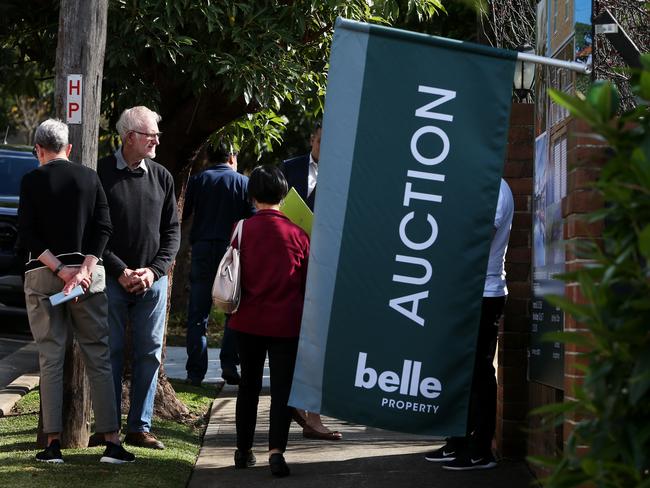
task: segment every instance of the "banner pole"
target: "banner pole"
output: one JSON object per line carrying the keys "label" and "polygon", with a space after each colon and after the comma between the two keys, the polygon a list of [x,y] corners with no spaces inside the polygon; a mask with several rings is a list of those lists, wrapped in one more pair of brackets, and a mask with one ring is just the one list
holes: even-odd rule
{"label": "banner pole", "polygon": [[562,68],[578,72],[584,74],[591,74],[592,68],[591,64],[559,60],[541,56],[518,52],[517,57],[518,61],[529,62]]}

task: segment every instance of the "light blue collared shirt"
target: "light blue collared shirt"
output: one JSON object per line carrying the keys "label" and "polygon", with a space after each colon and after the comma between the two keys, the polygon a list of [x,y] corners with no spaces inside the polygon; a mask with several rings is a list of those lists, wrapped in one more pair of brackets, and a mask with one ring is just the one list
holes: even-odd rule
{"label": "light blue collared shirt", "polygon": [[117,162],[116,166],[118,170],[128,169],[130,171],[135,171],[138,169],[143,169],[144,173],[148,173],[148,168],[145,162],[145,159],[142,159],[137,167],[133,169],[130,168],[123,156],[122,151],[121,145],[114,153],[115,159],[116,157]]}

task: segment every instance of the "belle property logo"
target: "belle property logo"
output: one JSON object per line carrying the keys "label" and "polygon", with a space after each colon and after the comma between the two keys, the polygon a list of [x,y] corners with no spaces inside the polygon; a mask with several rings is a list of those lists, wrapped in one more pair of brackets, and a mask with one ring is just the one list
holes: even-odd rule
{"label": "belle property logo", "polygon": [[377,387],[385,393],[408,397],[404,399],[382,397],[380,407],[422,413],[437,413],[439,406],[415,400],[420,396],[430,400],[439,397],[442,392],[442,384],[437,378],[427,377],[420,379],[422,362],[404,359],[401,377],[397,372],[391,371],[378,372],[373,368],[367,365],[367,353],[359,352],[354,387],[371,390]]}

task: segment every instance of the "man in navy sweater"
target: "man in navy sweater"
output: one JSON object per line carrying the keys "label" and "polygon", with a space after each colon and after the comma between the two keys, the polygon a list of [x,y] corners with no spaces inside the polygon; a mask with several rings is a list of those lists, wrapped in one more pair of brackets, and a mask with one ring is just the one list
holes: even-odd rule
{"label": "man in navy sweater", "polygon": [[[183,220],[193,215],[190,242],[192,246],[190,281],[191,287],[187,318],[187,382],[199,386],[206,375],[208,363],[207,342],[206,336],[209,314],[212,305],[211,290],[218,266],[229,244],[234,224],[239,220],[251,216],[254,211],[247,193],[248,177],[237,173],[237,155],[222,141],[215,146],[208,144],[207,153],[208,161],[214,164],[202,172],[191,177],[188,184],[183,212]],[[237,365],[239,361],[234,336],[226,320],[220,356],[222,376],[228,384],[239,384]]]}
{"label": "man in navy sweater", "polygon": [[168,273],[179,247],[180,231],[172,176],[164,167],[153,161],[161,133],[158,129],[159,115],[145,107],[139,106],[124,110],[116,125],[123,145],[114,154],[98,161],[98,173],[107,197],[114,230],[104,253],[104,260],[107,272],[107,292],[109,304],[110,345],[118,416],[120,414],[125,338],[127,321],[131,326],[133,356],[130,401],[125,442],[132,445],[162,450],[165,446],[150,431],[163,343],[168,287]]}

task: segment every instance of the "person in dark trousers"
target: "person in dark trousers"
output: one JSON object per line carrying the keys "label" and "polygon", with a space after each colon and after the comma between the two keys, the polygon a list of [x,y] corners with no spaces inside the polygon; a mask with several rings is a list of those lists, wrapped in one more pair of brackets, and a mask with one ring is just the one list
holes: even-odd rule
{"label": "person in dark trousers", "polygon": [[[207,152],[208,161],[214,164],[202,172],[190,178],[187,188],[183,213],[184,220],[193,215],[192,226],[190,234],[191,252],[190,293],[187,317],[187,332],[186,341],[188,358],[186,365],[188,383],[199,386],[206,375],[208,364],[207,332],[209,315],[212,304],[211,290],[218,266],[229,244],[234,224],[239,220],[251,216],[254,210],[249,201],[247,192],[248,178],[237,172],[237,156],[227,144],[220,142],[216,146],[208,145]],[[228,316],[226,316],[220,357],[222,376],[227,384],[239,384],[239,375],[236,368],[239,363],[234,334],[228,325]]]}
{"label": "person in dark trousers", "polygon": [[279,204],[289,189],[282,172],[275,166],[259,166],[251,173],[248,190],[258,213],[243,222],[240,251],[241,261],[241,300],[238,311],[231,316],[230,324],[236,334],[241,362],[241,380],[237,394],[236,415],[237,449],[234,456],[235,468],[245,468],[255,464],[255,457],[252,451],[260,390],[261,391],[265,359],[268,352],[271,384],[271,399],[269,433],[269,463],[272,474],[279,477],[289,476],[290,472],[283,455],[287,444],[292,411],[288,403],[296,358],[304,297],[309,253],[309,236],[279,211]]}
{"label": "person in dark trousers", "polygon": [[[100,461],[115,464],[133,462],[136,458],[121,446],[114,402],[114,390],[109,352],[104,268],[100,259],[112,230],[106,197],[96,173],[91,169],[67,160],[72,147],[68,142],[68,127],[59,120],[47,119],[36,130],[34,152],[41,166],[24,176],[21,185],[18,219],[19,246],[28,253],[24,287],[30,327],[39,352],[41,408],[44,432],[47,436],[47,449],[36,454],[37,461],[52,463],[64,463],[59,443],[62,429],[63,377],[64,360],[69,334],[74,331],[86,366],[92,394],[96,430],[103,433],[107,446]],[[67,296],[77,286],[83,287],[83,295],[55,306],[48,297],[62,291]]]}
{"label": "person in dark trousers", "polygon": [[[308,154],[285,160],[282,164],[281,168],[286,178],[289,188],[293,187],[313,212],[314,210],[316,188],[320,155],[320,149],[322,130],[320,123],[315,123],[310,138],[310,144],[311,148]],[[294,420],[303,428],[303,436],[307,438],[336,441],[342,439],[342,432],[332,431],[323,425],[320,414],[313,413],[295,408],[293,415]]]}
{"label": "person in dark trousers", "polygon": [[98,161],[98,173],[107,197],[114,232],[103,255],[107,271],[107,292],[109,307],[110,348],[115,388],[115,401],[119,420],[121,407],[122,375],[124,362],[126,326],[129,321],[132,337],[133,355],[130,398],[125,443],[145,448],[164,449],[164,445],[150,431],[162,352],[168,292],[168,272],[179,248],[180,230],[172,176],[165,168],[151,159],[155,156],[160,134],[158,127],[160,116],[146,107],[140,106],[124,110],[116,124],[123,145],[114,154]]}
{"label": "person in dark trousers", "polygon": [[491,447],[496,425],[496,416],[497,386],[493,364],[497,341],[499,322],[503,312],[508,291],[505,278],[505,259],[514,211],[513,196],[507,183],[501,179],[497,208],[494,221],[494,234],[491,244],[487,271],[481,308],[481,313],[469,405],[467,432],[467,437],[448,437],[444,446],[425,455],[425,460],[443,463],[443,469],[460,471],[465,470],[490,469],[497,465]]}
{"label": "person in dark trousers", "polygon": [[293,187],[313,212],[314,206],[318,173],[318,168],[320,156],[320,147],[322,130],[320,122],[314,125],[310,139],[310,144],[311,148],[309,153],[286,160],[282,163],[281,168],[287,181],[289,188]]}

